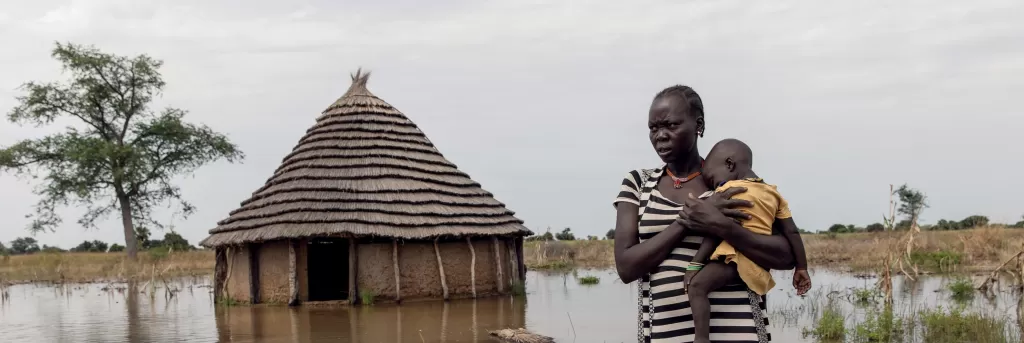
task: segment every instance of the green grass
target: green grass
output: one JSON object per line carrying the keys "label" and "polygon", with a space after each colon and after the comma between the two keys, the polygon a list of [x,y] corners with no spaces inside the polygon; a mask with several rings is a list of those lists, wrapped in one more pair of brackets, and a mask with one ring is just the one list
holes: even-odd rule
{"label": "green grass", "polygon": [[871,288],[857,288],[859,289],[854,289],[851,295],[853,303],[860,306],[865,306],[875,304],[881,296],[881,294],[879,290]]}
{"label": "green grass", "polygon": [[372,290],[363,289],[365,290],[360,290],[359,294],[360,298],[360,303],[363,305],[371,306],[375,303],[376,293]]}
{"label": "green grass", "polygon": [[600,283],[600,279],[598,277],[594,276],[585,276],[578,278],[578,280],[579,284],[584,285],[596,285]]}
{"label": "green grass", "polygon": [[926,269],[941,272],[951,272],[963,262],[963,254],[959,252],[948,250],[941,250],[937,251],[915,251],[911,253],[910,260],[915,264]]}
{"label": "green grass", "polygon": [[940,308],[922,311],[920,315],[924,342],[935,343],[972,342],[979,343],[1004,343],[1009,342],[1004,334],[1004,324],[1001,320],[972,313],[967,313],[957,307],[946,310]]}
{"label": "green grass", "polygon": [[970,279],[961,277],[953,280],[947,285],[947,288],[950,292],[952,299],[959,301],[964,301],[972,299],[974,295],[975,289]]}
{"label": "green grass", "polygon": [[526,292],[525,283],[521,281],[515,281],[511,286],[511,294],[515,296],[525,296]]}
{"label": "green grass", "polygon": [[896,343],[903,342],[905,328],[903,319],[894,315],[892,309],[888,307],[880,311],[874,310],[867,313],[863,322],[857,324],[853,331],[854,341],[861,342]]}
{"label": "green grass", "polygon": [[816,338],[821,342],[841,342],[846,338],[845,318],[841,312],[839,307],[833,303],[829,303],[824,310],[820,319],[819,318],[812,329],[804,329],[804,336],[812,336]]}

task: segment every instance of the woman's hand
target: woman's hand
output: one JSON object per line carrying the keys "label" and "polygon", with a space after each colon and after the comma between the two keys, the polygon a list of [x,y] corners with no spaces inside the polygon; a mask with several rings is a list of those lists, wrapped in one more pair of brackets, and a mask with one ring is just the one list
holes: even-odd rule
{"label": "woman's hand", "polygon": [[723,215],[739,220],[749,219],[751,217],[737,208],[740,207],[753,207],[752,203],[746,200],[738,199],[732,199],[733,196],[747,191],[746,187],[732,187],[720,193],[715,193],[703,201],[710,204],[722,212]]}
{"label": "woman's hand", "polygon": [[749,207],[753,205],[749,201],[729,199],[738,193],[745,192],[746,188],[738,187],[733,187],[721,193],[716,193],[705,199],[697,199],[691,193],[684,203],[677,220],[681,225],[699,234],[723,237],[723,230],[733,227],[732,219],[746,219],[750,216],[735,208],[742,206]]}

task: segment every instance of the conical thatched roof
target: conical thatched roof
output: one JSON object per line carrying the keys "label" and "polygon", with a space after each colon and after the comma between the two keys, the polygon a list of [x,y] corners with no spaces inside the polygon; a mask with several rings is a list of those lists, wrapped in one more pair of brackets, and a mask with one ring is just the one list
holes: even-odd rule
{"label": "conical thatched roof", "polygon": [[442,155],[412,121],[396,109],[367,90],[366,85],[369,74],[356,73],[349,91],[326,109],[264,185],[214,228],[201,245],[213,246],[299,237],[346,234],[414,239],[450,235],[526,235],[531,234],[513,214]]}

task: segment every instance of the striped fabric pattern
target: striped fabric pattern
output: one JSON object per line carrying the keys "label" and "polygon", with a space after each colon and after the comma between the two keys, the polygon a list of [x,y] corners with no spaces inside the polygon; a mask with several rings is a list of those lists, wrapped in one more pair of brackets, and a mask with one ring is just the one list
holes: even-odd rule
{"label": "striped fabric pattern", "polygon": [[[692,317],[687,296],[683,290],[682,283],[685,269],[701,244],[702,236],[689,236],[684,238],[654,272],[643,277],[639,280],[638,342],[644,343],[649,342],[694,342],[694,330]],[[771,341],[766,329],[768,322],[765,313],[765,298],[757,295],[742,284],[728,286],[712,293],[710,299],[712,308],[710,337],[713,342],[735,342],[762,343]],[[615,203],[631,203],[639,206],[639,235],[642,242],[655,236],[674,221],[681,206],[662,196],[656,186],[663,172],[663,168],[651,170],[633,170],[623,180]]]}

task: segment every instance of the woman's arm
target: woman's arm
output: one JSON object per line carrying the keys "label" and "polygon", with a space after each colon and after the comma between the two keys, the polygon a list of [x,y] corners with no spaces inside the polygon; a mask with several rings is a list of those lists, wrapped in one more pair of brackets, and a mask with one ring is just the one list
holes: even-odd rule
{"label": "woman's arm", "polygon": [[773,235],[769,236],[756,234],[743,228],[740,224],[726,216],[723,212],[733,216],[739,211],[732,208],[750,204],[739,200],[727,199],[738,192],[729,192],[731,189],[721,194],[716,194],[705,200],[699,200],[693,197],[688,198],[678,220],[681,224],[697,234],[713,235],[719,237],[728,242],[761,267],[768,269],[785,270],[795,268],[791,246],[783,235]]}
{"label": "woman's arm", "polygon": [[624,202],[617,204],[617,218],[615,232],[615,248],[614,253],[616,268],[619,276],[623,283],[629,283],[638,279],[643,275],[653,270],[666,259],[677,243],[683,239],[686,230],[676,221],[652,238],[640,243],[638,227],[639,223],[638,205]]}

